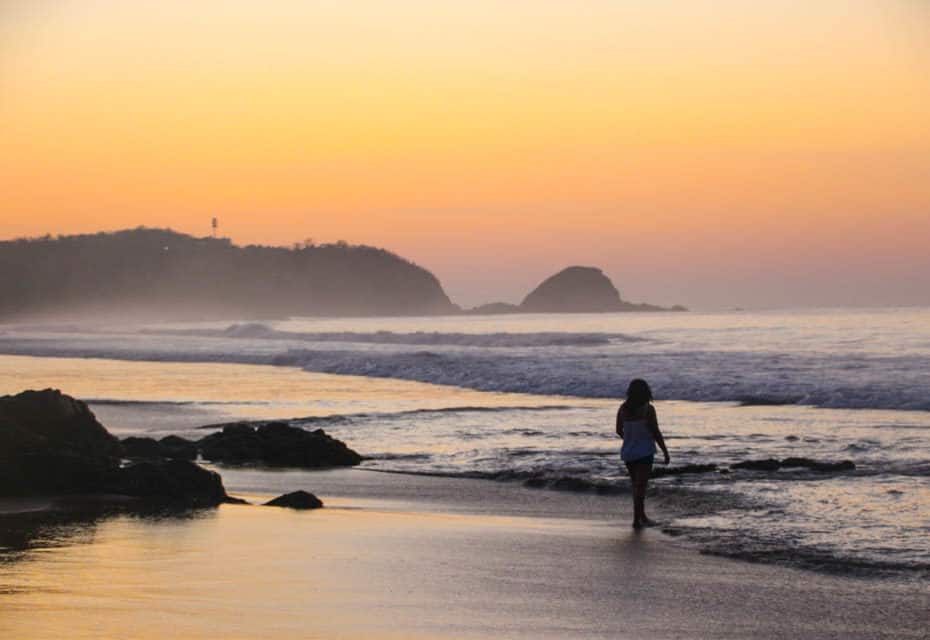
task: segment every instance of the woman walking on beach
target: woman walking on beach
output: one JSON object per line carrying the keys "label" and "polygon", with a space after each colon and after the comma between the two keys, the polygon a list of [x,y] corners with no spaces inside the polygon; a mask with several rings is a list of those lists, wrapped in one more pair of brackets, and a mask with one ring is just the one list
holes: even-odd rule
{"label": "woman walking on beach", "polygon": [[670,459],[668,451],[659,427],[655,410],[651,403],[653,398],[651,390],[647,382],[641,379],[634,379],[629,384],[625,400],[618,410],[616,422],[616,432],[623,440],[621,451],[621,459],[625,463],[631,480],[634,509],[633,528],[637,529],[655,524],[646,514],[644,505],[647,485],[652,469],[657,443],[664,455],[664,464],[668,464]]}

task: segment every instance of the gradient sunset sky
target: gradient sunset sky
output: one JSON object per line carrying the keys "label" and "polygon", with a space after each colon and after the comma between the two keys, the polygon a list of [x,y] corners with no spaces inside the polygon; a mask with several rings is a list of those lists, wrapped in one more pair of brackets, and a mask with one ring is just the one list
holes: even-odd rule
{"label": "gradient sunset sky", "polygon": [[432,270],[459,304],[518,300],[540,280],[568,264],[602,267],[627,299],[705,308],[869,304],[930,304],[930,4],[922,0],[484,1],[86,1],[4,0],[0,10],[0,238],[156,226],[207,236],[212,215],[220,218],[221,233],[238,243],[290,244],[307,238],[384,246]]}

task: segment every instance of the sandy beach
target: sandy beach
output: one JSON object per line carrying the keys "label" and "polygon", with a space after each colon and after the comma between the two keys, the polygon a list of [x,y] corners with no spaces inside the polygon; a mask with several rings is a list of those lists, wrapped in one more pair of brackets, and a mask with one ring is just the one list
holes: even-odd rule
{"label": "sandy beach", "polygon": [[[636,534],[629,527],[627,497],[598,497],[532,490],[504,483],[343,470],[314,473],[282,472],[273,475],[285,486],[315,490],[328,507],[312,512],[242,505],[158,518],[118,515],[87,522],[34,529],[24,551],[9,553],[0,568],[0,634],[10,638],[259,638],[636,638],[926,638],[923,621],[930,604],[928,588],[843,577],[706,556],[653,529]],[[256,503],[268,496],[247,493],[250,477],[269,472],[223,470],[228,488]],[[17,502],[5,502],[4,529],[38,515],[13,515]]]}

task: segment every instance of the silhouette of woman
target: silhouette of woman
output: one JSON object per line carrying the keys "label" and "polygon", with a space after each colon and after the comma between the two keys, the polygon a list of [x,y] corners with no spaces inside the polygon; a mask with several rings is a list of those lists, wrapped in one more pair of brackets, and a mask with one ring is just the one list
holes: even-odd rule
{"label": "silhouette of woman", "polygon": [[652,469],[657,443],[664,454],[664,464],[668,464],[670,460],[668,451],[659,427],[655,410],[651,403],[653,398],[651,390],[647,382],[641,379],[634,379],[629,384],[625,400],[618,410],[616,422],[616,432],[623,440],[621,451],[621,459],[625,464],[631,480],[634,509],[633,529],[637,529],[655,524],[646,514],[644,505],[647,485]]}

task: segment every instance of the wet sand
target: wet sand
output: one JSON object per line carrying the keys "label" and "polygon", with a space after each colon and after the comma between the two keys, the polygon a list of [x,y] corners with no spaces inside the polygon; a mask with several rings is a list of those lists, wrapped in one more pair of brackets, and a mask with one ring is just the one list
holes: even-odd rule
{"label": "wet sand", "polygon": [[[256,501],[268,495],[249,494],[250,483],[312,489],[328,503],[326,509],[307,512],[235,504],[187,515],[155,518],[120,515],[46,529],[23,550],[0,562],[0,636],[12,638],[502,638],[923,638],[930,593],[928,587],[829,575],[705,556],[654,529],[635,534],[628,526],[628,497],[588,497],[483,481],[381,474],[357,470],[313,473],[222,470],[229,491]],[[14,515],[0,517],[0,526],[9,526]]]}

